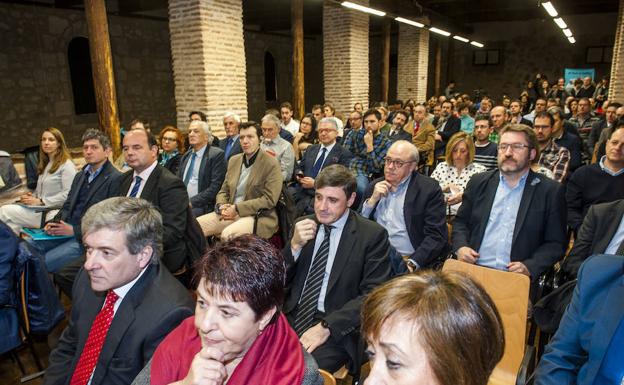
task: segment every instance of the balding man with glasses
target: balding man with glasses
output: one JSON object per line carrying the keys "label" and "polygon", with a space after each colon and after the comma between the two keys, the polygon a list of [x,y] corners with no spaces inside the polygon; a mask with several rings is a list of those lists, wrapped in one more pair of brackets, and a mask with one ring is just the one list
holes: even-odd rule
{"label": "balding man with glasses", "polygon": [[448,234],[445,219],[445,200],[439,184],[435,180],[416,171],[419,159],[417,148],[409,141],[399,140],[391,145],[385,158],[384,177],[372,181],[365,192],[361,212],[362,216],[374,220],[388,230],[391,247],[389,254],[391,260],[393,276],[418,269],[435,267],[448,252]]}
{"label": "balding man with glasses", "polygon": [[463,202],[454,221],[452,236],[452,249],[461,261],[526,275],[535,280],[564,255],[567,242],[564,188],[558,183],[532,171],[529,166],[539,155],[539,146],[536,135],[529,126],[518,124],[510,124],[502,129],[498,146],[498,169],[475,175],[469,182],[463,194]]}

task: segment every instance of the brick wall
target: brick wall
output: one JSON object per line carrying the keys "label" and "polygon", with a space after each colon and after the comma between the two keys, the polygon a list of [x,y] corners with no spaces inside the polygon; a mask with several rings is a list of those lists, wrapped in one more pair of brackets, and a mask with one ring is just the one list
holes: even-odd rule
{"label": "brick wall", "polygon": [[[369,16],[365,13],[348,9],[336,4],[326,2],[323,6],[323,52],[324,88],[325,101],[333,103],[338,114],[346,114],[352,110],[354,104],[359,101],[368,106],[369,86]],[[369,2],[358,2],[365,5]]]}
{"label": "brick wall", "polygon": [[246,63],[243,33],[242,0],[169,0],[169,23],[175,87],[175,96],[178,127],[188,127],[188,113],[193,110],[201,110],[207,114],[209,123],[214,133],[222,138],[224,134],[222,119],[225,112],[232,111],[240,115],[243,120],[247,120],[247,98]]}
{"label": "brick wall", "polygon": [[610,79],[609,99],[616,100],[621,102],[624,101],[624,0],[620,0],[619,5],[619,12],[616,30]]}
{"label": "brick wall", "polygon": [[404,101],[411,98],[417,101],[422,101],[426,100],[428,76],[429,42],[429,31],[425,29],[399,23],[398,52],[397,75],[400,80],[397,84],[397,98]]}

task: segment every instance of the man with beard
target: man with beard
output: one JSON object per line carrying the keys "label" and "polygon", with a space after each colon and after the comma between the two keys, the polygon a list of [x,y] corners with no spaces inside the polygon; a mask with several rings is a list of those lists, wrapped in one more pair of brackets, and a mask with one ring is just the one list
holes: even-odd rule
{"label": "man with beard", "polygon": [[563,183],[569,173],[570,153],[568,149],[557,144],[552,138],[553,128],[555,124],[555,118],[547,112],[541,112],[536,115],[534,122],[533,129],[536,135],[539,144],[540,154],[538,161],[539,165],[552,171],[556,181]]}
{"label": "man with beard", "polygon": [[560,184],[532,171],[529,164],[537,157],[539,145],[535,133],[526,125],[510,124],[502,129],[498,150],[498,163],[499,169],[478,174],[471,178],[463,195],[463,202],[454,221],[452,237],[452,248],[460,261],[527,275],[534,281],[544,272],[564,255],[567,242],[564,191]]}
{"label": "man with beard", "polygon": [[445,154],[444,153],[446,145],[451,136],[460,131],[461,123],[460,119],[453,115],[453,104],[449,101],[443,102],[440,117],[434,124],[438,132],[436,133],[435,138],[436,142],[435,147],[436,147],[435,152],[437,156]]}

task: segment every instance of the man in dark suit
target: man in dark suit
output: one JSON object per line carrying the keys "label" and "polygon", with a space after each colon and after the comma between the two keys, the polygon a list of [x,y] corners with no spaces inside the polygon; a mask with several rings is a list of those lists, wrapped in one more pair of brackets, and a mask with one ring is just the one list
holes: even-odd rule
{"label": "man in dark suit", "polygon": [[293,236],[283,251],[288,267],[287,283],[288,293],[285,301],[284,312],[297,333],[304,348],[314,356],[320,368],[333,372],[348,362],[351,369],[359,368],[361,352],[359,348],[360,309],[364,296],[374,288],[388,279],[390,275],[390,262],[388,256],[389,243],[386,230],[376,223],[362,217],[349,209],[355,199],[356,182],[352,173],[343,165],[332,165],[321,171],[315,181],[315,214],[304,218],[295,224]]}
{"label": "man in dark suit", "polygon": [[401,109],[394,112],[392,124],[388,132],[388,136],[391,141],[395,142],[399,140],[411,141],[412,135],[404,130],[404,128],[408,120],[408,113],[404,110]]}
{"label": "man in dark suit", "polygon": [[535,158],[538,145],[536,136],[531,128],[524,125],[511,124],[504,127],[501,132],[498,153],[498,164],[500,169],[474,175],[463,194],[462,204],[453,223],[452,246],[459,260],[508,271],[524,274],[535,280],[564,255],[567,242],[564,192],[560,184],[530,170],[530,164]]}
{"label": "man in dark suit", "polygon": [[461,120],[453,115],[453,104],[449,101],[443,101],[440,116],[438,119],[434,119],[433,123],[436,128],[437,132],[435,135],[435,152],[436,156],[444,155],[446,144],[452,135],[460,131],[461,124]]}
{"label": "man in dark suit", "polygon": [[134,130],[127,133],[123,140],[123,151],[127,164],[132,168],[122,175],[120,185],[120,196],[139,197],[145,199],[157,207],[162,216],[164,229],[163,242],[164,249],[163,258],[164,265],[172,272],[178,271],[185,263],[187,250],[185,232],[187,224],[187,209],[189,205],[189,199],[185,185],[181,180],[157,163],[158,146],[153,136],[142,130]]}
{"label": "man in dark suit", "polygon": [[159,265],[163,232],[160,215],[157,209],[146,200],[114,197],[92,206],[83,218],[83,241],[87,250],[84,268],[79,271],[73,290],[73,298],[70,322],[50,356],[44,379],[44,385],[101,385],[130,384],[150,358],[161,340],[183,320],[193,314],[193,300],[183,286],[164,268]]}
{"label": "man in dark suit", "polygon": [[84,253],[81,240],[81,218],[90,206],[102,200],[117,195],[120,174],[108,160],[111,150],[110,138],[100,131],[95,129],[89,129],[82,135],[83,153],[87,165],[75,176],[66,199],[62,208],[53,219],[46,224],[44,228],[49,235],[70,237],[57,240],[32,242],[44,255],[45,261],[49,272],[55,272],[67,265],[80,259]]}
{"label": "man in dark suit", "polygon": [[563,271],[570,277],[575,278],[581,265],[589,256],[599,254],[617,254],[618,248],[622,240],[621,237],[624,232],[624,226],[622,220],[624,216],[624,200],[621,199],[616,201],[592,205],[589,209],[585,217],[579,230],[572,249],[569,255],[566,259],[562,267]]}
{"label": "man in dark suit", "polygon": [[240,116],[232,112],[227,112],[224,116],[223,121],[224,127],[226,134],[226,139],[219,142],[219,147],[224,151],[225,156],[226,166],[231,156],[242,153],[242,150],[239,138],[239,130],[241,122]]}
{"label": "man in dark suit", "polygon": [[195,217],[208,213],[214,210],[215,198],[224,180],[226,168],[226,162],[224,156],[224,152],[219,148],[211,145],[213,138],[209,128],[208,123],[201,121],[194,121],[190,123],[188,133],[190,148],[183,156],[178,171],[178,176],[185,184],[192,208],[192,212]]}
{"label": "man in dark suit", "polygon": [[337,143],[338,130],[334,118],[322,118],[319,123],[317,130],[320,144],[311,145],[305,152],[301,161],[295,168],[295,177],[297,182],[288,188],[295,201],[297,210],[297,216],[311,214],[314,210],[312,206],[312,202],[314,195],[314,188],[315,178],[322,169],[333,164],[341,164],[347,168],[353,156],[349,151]]}
{"label": "man in dark suit", "polygon": [[390,148],[385,159],[384,177],[372,181],[365,193],[361,212],[364,217],[373,219],[388,231],[391,245],[390,253],[393,275],[421,268],[431,268],[448,254],[448,233],[445,214],[446,206],[444,196],[437,181],[418,173],[416,169],[419,160],[418,151],[414,145],[407,141],[397,141]]}
{"label": "man in dark suit", "polygon": [[558,330],[548,346],[536,371],[535,385],[611,384],[620,384],[624,376],[622,357],[624,352],[624,286],[621,282],[624,278],[624,258],[620,255],[597,255],[588,259],[581,267],[571,303],[567,308]]}

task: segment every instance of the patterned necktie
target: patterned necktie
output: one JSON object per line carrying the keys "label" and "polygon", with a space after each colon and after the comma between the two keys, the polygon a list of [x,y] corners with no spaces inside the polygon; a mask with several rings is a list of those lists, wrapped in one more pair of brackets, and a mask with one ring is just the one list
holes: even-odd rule
{"label": "patterned necktie", "polygon": [[331,230],[333,226],[324,225],[324,238],[315,256],[310,270],[306,279],[300,300],[294,324],[294,328],[298,335],[300,336],[314,324],[314,315],[316,312],[323,279],[329,255],[330,237]]}
{"label": "patterned necktie", "polygon": [[86,385],[88,382],[95,368],[104,342],[114,315],[114,304],[120,297],[111,290],[107,294],[104,306],[95,319],[89,332],[88,337],[77,365],[71,379],[70,385]]}
{"label": "patterned necktie", "polygon": [[312,178],[316,178],[316,177],[320,171],[322,166],[324,162],[325,156],[327,150],[324,146],[321,151],[321,154],[315,163],[314,163],[311,175]]}
{"label": "patterned necktie", "polygon": [[188,186],[188,184],[192,176],[196,158],[196,153],[193,151],[191,155],[191,159],[190,164],[188,168],[185,176],[184,177],[184,181],[183,179],[184,184]]}
{"label": "patterned necktie", "polygon": [[136,197],[139,191],[139,190],[141,183],[142,180],[140,176],[136,176],[135,179],[135,183],[130,193],[129,197]]}

